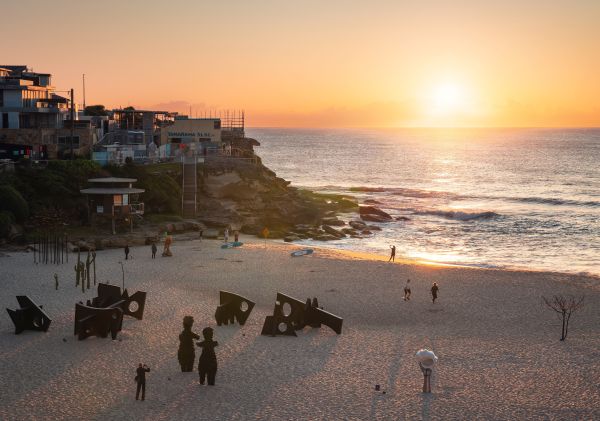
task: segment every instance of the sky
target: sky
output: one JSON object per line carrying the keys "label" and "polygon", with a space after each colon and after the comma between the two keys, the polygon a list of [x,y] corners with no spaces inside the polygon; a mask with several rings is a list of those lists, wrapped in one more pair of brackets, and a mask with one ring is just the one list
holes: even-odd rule
{"label": "sky", "polygon": [[82,102],[82,73],[86,79],[86,103],[174,111],[200,116],[220,110],[245,110],[247,126],[265,127],[600,127],[600,0],[409,1],[395,0],[345,1],[233,0],[223,1],[185,0],[105,0],[101,2],[88,0],[8,1],[0,10],[0,64],[25,64],[37,71],[53,73],[53,84],[60,90],[75,89],[76,102]]}

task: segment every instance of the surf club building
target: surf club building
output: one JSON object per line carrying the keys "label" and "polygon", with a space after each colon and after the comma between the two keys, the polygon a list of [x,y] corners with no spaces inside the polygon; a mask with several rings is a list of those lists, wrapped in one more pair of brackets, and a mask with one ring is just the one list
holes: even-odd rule
{"label": "surf club building", "polygon": [[192,118],[185,116],[177,116],[170,125],[161,128],[161,145],[159,153],[161,157],[177,157],[183,154],[191,153],[195,155],[205,155],[217,152],[221,148],[222,140],[221,118]]}
{"label": "surf club building", "polygon": [[144,203],[139,200],[139,195],[146,191],[143,189],[135,188],[133,185],[138,179],[128,178],[105,177],[101,178],[88,179],[89,187],[79,191],[88,197],[88,217],[92,226],[99,224],[104,220],[111,220],[112,234],[116,233],[117,224],[125,223],[132,232],[133,228],[133,221],[136,217],[141,218],[144,213]]}

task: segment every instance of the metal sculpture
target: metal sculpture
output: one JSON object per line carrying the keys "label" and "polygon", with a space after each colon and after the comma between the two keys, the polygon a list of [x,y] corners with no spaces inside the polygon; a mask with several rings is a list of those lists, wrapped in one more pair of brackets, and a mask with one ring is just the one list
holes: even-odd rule
{"label": "metal sculpture", "polygon": [[230,323],[233,324],[236,320],[240,325],[244,325],[255,305],[255,303],[240,295],[225,291],[220,291],[219,295],[220,297],[220,305],[216,308],[215,317],[218,326],[224,324],[226,325]]}
{"label": "metal sculpture", "polygon": [[92,307],[108,307],[117,304],[124,314],[135,318],[142,321],[145,306],[147,292],[138,291],[130,296],[126,288],[121,294],[121,288],[115,285],[111,285],[102,283],[98,283],[98,296],[92,299],[91,304]]}
{"label": "metal sculpture", "polygon": [[[266,316],[261,335],[280,335],[297,336],[295,331],[300,330],[307,326],[318,328],[323,324],[329,327],[338,334],[341,334],[343,319],[318,307],[318,302],[315,297],[313,300],[307,299],[306,303],[294,298],[281,293],[277,293],[276,302],[272,316]],[[287,303],[289,307],[289,311],[284,313],[284,307]]]}
{"label": "metal sculpture", "polygon": [[116,339],[117,333],[122,329],[123,311],[118,307],[98,308],[85,305],[81,303],[77,303],[75,309],[75,319],[74,334],[78,335],[78,339],[82,340],[90,336],[97,336],[105,338],[110,333],[113,340]]}
{"label": "metal sculpture", "polygon": [[76,304],[75,315],[75,324],[74,333],[81,340],[91,336],[95,336],[106,337],[110,331],[112,339],[116,339],[116,335],[122,328],[123,315],[127,315],[142,321],[145,306],[146,292],[139,291],[130,296],[126,289],[121,293],[121,288],[117,286],[102,283],[98,283],[98,296],[88,301],[86,305],[82,303]]}
{"label": "metal sculpture", "polygon": [[16,296],[20,308],[15,310],[7,309],[7,311],[15,326],[15,334],[19,334],[25,330],[43,331],[47,331],[50,325],[51,320],[43,310],[41,305],[39,306],[32,301],[28,296]]}

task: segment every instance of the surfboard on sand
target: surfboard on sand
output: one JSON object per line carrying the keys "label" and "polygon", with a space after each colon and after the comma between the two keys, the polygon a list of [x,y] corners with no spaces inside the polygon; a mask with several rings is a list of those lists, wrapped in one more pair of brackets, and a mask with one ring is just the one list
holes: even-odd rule
{"label": "surfboard on sand", "polygon": [[222,249],[227,249],[237,247],[239,247],[243,245],[243,243],[238,241],[239,242],[228,242],[222,245],[221,246]]}
{"label": "surfboard on sand", "polygon": [[313,253],[313,249],[303,249],[291,253],[292,258],[293,257],[297,257],[307,255],[309,255]]}

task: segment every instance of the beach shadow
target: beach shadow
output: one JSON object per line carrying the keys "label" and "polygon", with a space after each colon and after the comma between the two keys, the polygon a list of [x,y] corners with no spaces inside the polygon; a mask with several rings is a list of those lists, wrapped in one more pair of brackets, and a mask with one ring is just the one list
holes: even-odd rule
{"label": "beach shadow", "polygon": [[435,395],[431,393],[421,393],[421,400],[422,404],[421,415],[421,419],[425,421],[430,419],[430,411],[432,403],[435,399]]}

